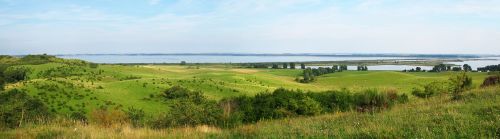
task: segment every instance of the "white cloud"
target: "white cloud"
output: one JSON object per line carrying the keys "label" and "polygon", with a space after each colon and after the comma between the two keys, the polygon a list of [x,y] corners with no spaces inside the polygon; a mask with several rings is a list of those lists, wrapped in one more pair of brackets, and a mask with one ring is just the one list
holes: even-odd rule
{"label": "white cloud", "polygon": [[[229,0],[217,4],[214,9],[204,12],[197,12],[185,14],[180,14],[170,11],[150,16],[137,16],[113,14],[92,7],[78,6],[71,6],[61,9],[54,9],[36,14],[0,14],[0,48],[0,52],[47,53],[105,53],[148,52],[243,52],[290,53],[313,52],[325,53],[346,52],[371,52],[418,53],[500,53],[498,46],[500,42],[500,29],[484,26],[463,23],[459,21],[444,21],[436,22],[429,17],[436,15],[445,16],[467,14],[488,15],[488,18],[499,20],[497,13],[497,5],[490,3],[459,2],[448,5],[425,2],[405,2],[398,6],[386,6],[383,1],[368,1],[348,10],[335,3],[321,8],[308,11],[295,11],[300,8],[325,4],[317,0],[285,0],[273,1],[261,0],[251,1]],[[185,0],[168,7],[182,9],[188,6],[196,7],[198,1]],[[27,23],[12,25],[12,22],[27,19],[43,20],[38,23]]]}

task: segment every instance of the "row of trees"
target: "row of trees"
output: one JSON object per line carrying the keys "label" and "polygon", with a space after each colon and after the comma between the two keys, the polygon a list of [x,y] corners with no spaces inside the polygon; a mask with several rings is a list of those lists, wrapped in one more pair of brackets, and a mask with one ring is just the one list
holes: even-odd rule
{"label": "row of trees", "polygon": [[[288,63],[275,63],[271,64],[261,63],[255,63],[247,64],[243,65],[249,68],[268,68],[270,67],[274,69],[295,69],[299,68],[299,67],[297,67],[296,63],[292,62]],[[334,69],[336,71],[348,70],[347,67],[347,65],[335,65],[330,68]],[[303,63],[300,64],[300,68],[301,69],[307,69],[306,65]],[[365,66],[362,67],[362,68],[367,70],[368,68]]]}
{"label": "row of trees", "polygon": [[489,65],[485,67],[480,67],[476,69],[479,71],[484,72],[499,71],[500,71],[500,64],[496,65]]}
{"label": "row of trees", "polygon": [[[321,76],[322,75],[337,72],[342,72],[343,70],[347,70],[347,65],[335,65],[330,68],[331,67],[308,68],[304,69],[302,75],[302,79],[298,77],[296,79],[297,82],[306,83],[313,82],[317,76]],[[367,68],[366,69],[367,71]]]}
{"label": "row of trees", "polygon": [[462,71],[462,70],[466,72],[470,72],[472,71],[472,67],[470,65],[466,64],[465,63],[462,67],[458,66],[454,66],[442,64],[441,64],[434,66],[432,70],[428,71],[431,72],[435,72],[452,71]]}

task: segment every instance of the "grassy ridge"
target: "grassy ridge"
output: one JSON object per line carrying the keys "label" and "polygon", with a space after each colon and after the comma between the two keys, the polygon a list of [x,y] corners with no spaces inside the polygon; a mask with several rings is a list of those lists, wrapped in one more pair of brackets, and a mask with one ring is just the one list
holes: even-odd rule
{"label": "grassy ridge", "polygon": [[491,88],[478,89],[467,92],[463,100],[453,102],[447,94],[426,99],[416,99],[406,104],[399,105],[387,111],[376,113],[367,113],[349,112],[324,115],[313,117],[306,117],[267,121],[262,121],[255,124],[245,125],[232,129],[219,129],[205,126],[169,129],[155,130],[144,128],[132,128],[125,125],[107,128],[94,125],[87,125],[66,121],[61,121],[54,124],[48,124],[36,126],[29,126],[0,133],[0,138],[8,138],[13,137],[24,138],[47,137],[78,138],[157,138],[161,137],[180,138],[285,138],[315,137],[322,138],[328,137],[333,138],[337,137],[342,138],[496,138],[500,137],[500,88],[495,87]]}

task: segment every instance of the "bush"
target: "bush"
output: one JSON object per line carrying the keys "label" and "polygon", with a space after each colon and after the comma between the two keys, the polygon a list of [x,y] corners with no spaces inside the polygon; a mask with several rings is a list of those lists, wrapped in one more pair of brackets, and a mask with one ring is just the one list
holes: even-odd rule
{"label": "bush", "polygon": [[143,125],[143,121],[145,116],[145,112],[141,109],[138,109],[131,107],[129,108],[125,111],[125,112],[132,125],[135,127],[142,127]]}
{"label": "bush", "polygon": [[490,76],[484,79],[483,83],[482,83],[481,87],[486,87],[490,86],[499,85],[500,83],[500,76],[496,75],[492,76]]}
{"label": "bush", "polygon": [[461,72],[461,73],[455,75],[449,78],[450,84],[449,88],[451,93],[454,100],[460,99],[462,92],[463,92],[471,88],[472,86],[472,78],[468,76],[465,72]]}
{"label": "bush", "polygon": [[308,93],[307,95],[309,96],[320,103],[323,108],[324,111],[327,112],[342,111],[346,111],[350,110],[353,106],[353,99],[352,94],[350,91],[346,90],[343,90],[339,91],[330,91],[318,93]]}
{"label": "bush", "polygon": [[208,125],[217,125],[218,122],[221,121],[222,111],[214,101],[204,101],[203,103],[199,104],[187,99],[179,99],[174,101],[169,112],[159,117],[151,123],[154,128],[159,128],[174,127],[185,126]]}
{"label": "bush", "polygon": [[47,107],[40,100],[32,98],[23,91],[15,89],[9,91],[0,93],[0,128],[4,127],[11,128],[20,127],[23,123],[32,122],[37,122],[47,120],[51,115],[49,112]]}
{"label": "bush", "polygon": [[25,67],[9,67],[3,72],[4,80],[7,82],[11,83],[21,81],[26,79],[28,74],[30,71],[30,69]]}
{"label": "bush", "polygon": [[393,106],[396,102],[405,101],[406,101],[407,97],[406,95],[402,95],[400,96],[393,92],[380,92],[374,89],[370,89],[354,94],[353,99],[355,104],[358,111],[363,112],[371,112],[389,108]]}
{"label": "bush", "polygon": [[115,109],[99,108],[101,109],[96,109],[91,112],[91,121],[99,125],[106,127],[110,127],[114,125],[120,125],[124,124],[128,122],[128,119],[124,112],[120,110],[116,109]]}
{"label": "bush", "polygon": [[197,91],[191,91],[185,88],[178,86],[174,86],[164,92],[163,95],[167,100],[178,99],[187,99],[192,101],[198,104],[205,100],[205,98],[201,92]]}
{"label": "bush", "polygon": [[71,119],[79,121],[84,122],[86,123],[88,120],[85,113],[83,112],[75,112],[71,113],[70,117]]}
{"label": "bush", "polygon": [[445,82],[432,82],[428,84],[426,84],[423,88],[425,89],[418,88],[414,88],[412,92],[412,95],[422,98],[426,98],[437,95],[446,93],[448,92],[447,83]]}
{"label": "bush", "polygon": [[201,92],[195,91],[191,91],[185,88],[179,86],[175,86],[165,91],[163,95],[165,99],[169,101],[171,109],[170,109],[169,113],[164,114],[152,122],[152,126],[155,128],[178,127],[179,126],[194,126],[203,124],[206,125],[217,125],[221,120],[223,110],[219,106],[215,101],[208,100]]}
{"label": "bush", "polygon": [[312,99],[307,96],[302,92],[298,91],[287,90],[282,88],[276,90],[271,94],[266,93],[262,93],[255,96],[253,105],[254,107],[254,114],[257,119],[272,119],[302,115],[315,115],[321,113],[322,111],[320,103]]}

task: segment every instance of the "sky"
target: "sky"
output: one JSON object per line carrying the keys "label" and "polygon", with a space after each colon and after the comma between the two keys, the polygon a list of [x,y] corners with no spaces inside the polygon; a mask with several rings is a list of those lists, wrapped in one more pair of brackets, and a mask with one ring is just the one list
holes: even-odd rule
{"label": "sky", "polygon": [[440,54],[500,54],[500,0],[0,0],[0,54],[98,54],[121,53],[377,53]]}

